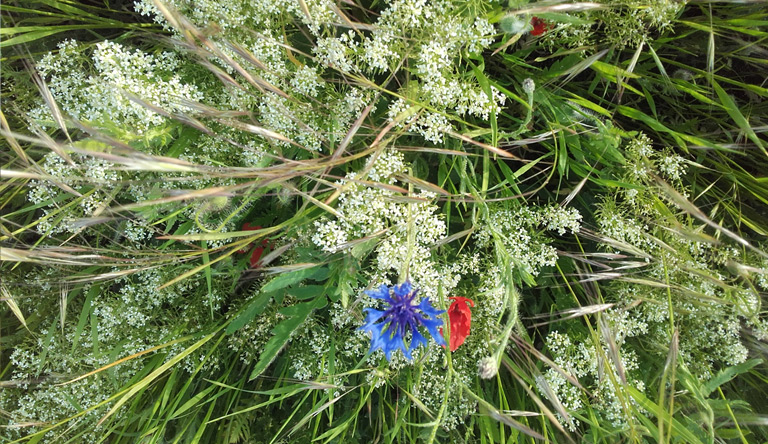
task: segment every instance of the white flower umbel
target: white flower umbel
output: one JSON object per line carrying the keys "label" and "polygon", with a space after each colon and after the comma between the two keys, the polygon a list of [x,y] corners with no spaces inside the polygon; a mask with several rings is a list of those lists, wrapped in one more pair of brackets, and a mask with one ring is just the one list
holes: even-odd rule
{"label": "white flower umbel", "polygon": [[[192,111],[181,103],[185,101],[201,101],[203,96],[196,86],[182,81],[177,72],[180,61],[174,54],[168,52],[157,55],[151,55],[108,41],[99,43],[89,58],[74,41],[68,40],[60,44],[58,54],[50,53],[42,58],[37,67],[63,112],[75,118],[100,127],[119,126],[123,131],[142,134],[151,128],[166,123],[165,117],[129,99],[130,94],[169,113],[187,113]],[[44,121],[50,121],[50,112],[45,104],[32,111],[33,118]],[[92,63],[93,73],[85,68]]]}
{"label": "white flower umbel", "polygon": [[[538,382],[537,388],[540,393],[546,396],[555,395],[568,412],[578,412],[588,401],[593,408],[605,414],[615,427],[622,428],[634,419],[624,405],[628,397],[616,392],[623,388],[620,378],[616,371],[616,363],[611,362],[607,345],[601,341],[599,350],[590,341],[574,341],[569,335],[553,331],[547,336],[546,344],[554,362],[560,371],[550,367]],[[645,387],[643,381],[631,375],[638,369],[637,356],[630,350],[621,348],[619,358],[627,379],[627,384],[643,393]],[[560,370],[565,372],[585,384],[591,383],[597,388],[595,397],[591,399],[583,392],[564,377]],[[558,413],[558,417],[571,431],[575,431],[580,421],[572,418],[569,422]],[[617,346],[621,347],[621,342],[617,341]],[[631,403],[636,406],[635,402],[630,399]]]}
{"label": "white flower umbel", "polygon": [[[619,311],[611,311],[611,321],[622,339],[642,335],[643,343],[661,344],[658,360],[666,359],[665,349],[673,338],[669,324],[672,318],[679,332],[678,346],[680,358],[695,376],[704,380],[711,378],[719,368],[738,364],[747,360],[747,349],[742,340],[744,326],[760,335],[765,325],[760,302],[746,270],[758,270],[761,262],[724,241],[710,242],[706,227],[683,211],[678,211],[676,201],[669,199],[657,182],[661,178],[682,195],[687,194],[685,176],[688,161],[667,148],[655,149],[649,136],[638,134],[624,145],[625,166],[618,171],[620,181],[636,186],[615,190],[599,203],[596,213],[598,226],[603,237],[602,247],[613,253],[629,254],[636,257],[631,273],[639,282],[610,282],[607,300],[623,308]],[[640,281],[665,283],[669,288],[643,285]],[[755,273],[755,284],[760,285],[760,273]]]}
{"label": "white flower umbel", "polygon": [[403,272],[406,262],[411,280],[421,293],[428,296],[437,294],[437,289],[442,285],[446,292],[456,285],[456,279],[446,277],[432,260],[431,247],[446,235],[446,225],[440,216],[438,207],[432,203],[435,194],[424,191],[412,194],[413,201],[398,201],[399,193],[383,187],[370,186],[353,180],[363,180],[391,185],[396,184],[395,175],[405,173],[406,167],[402,155],[396,151],[383,151],[366,176],[355,173],[349,173],[346,180],[338,182],[343,188],[336,210],[340,216],[336,218],[324,218],[314,223],[316,231],[312,237],[312,242],[326,252],[333,253],[350,248],[355,241],[370,236],[378,239],[374,252],[375,269],[373,273],[379,280],[388,275],[396,275]]}
{"label": "white flower umbel", "polygon": [[554,265],[558,257],[555,249],[550,244],[552,240],[544,234],[544,230],[555,231],[562,236],[568,231],[579,232],[581,216],[577,210],[571,208],[549,207],[515,207],[493,206],[489,208],[487,220],[482,223],[476,235],[480,246],[487,246],[496,240],[498,246],[502,246],[514,264],[524,272],[536,276],[542,267]]}

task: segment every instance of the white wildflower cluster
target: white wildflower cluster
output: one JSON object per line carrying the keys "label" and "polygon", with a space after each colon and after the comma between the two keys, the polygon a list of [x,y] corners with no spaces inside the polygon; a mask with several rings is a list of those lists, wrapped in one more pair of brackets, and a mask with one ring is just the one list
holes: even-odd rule
{"label": "white wildflower cluster", "polygon": [[447,118],[443,115],[435,113],[427,113],[417,120],[416,132],[423,136],[427,140],[437,144],[441,143],[443,140],[443,135],[452,130],[452,127]]}
{"label": "white wildflower cluster", "polygon": [[[285,316],[278,312],[282,308],[281,304],[270,303],[258,318],[260,322],[249,322],[232,334],[227,336],[227,347],[237,352],[239,360],[244,364],[249,365],[257,361],[261,354],[264,346],[272,336],[272,329],[281,321],[285,319]],[[228,311],[227,317],[237,315],[238,310],[234,309]],[[254,293],[250,298],[245,298],[246,302],[259,295]]]}
{"label": "white wildflower cluster", "polygon": [[762,263],[762,267],[757,270],[759,270],[755,275],[755,282],[758,287],[765,291],[768,291],[768,259]]}
{"label": "white wildflower cluster", "polygon": [[296,71],[290,81],[291,85],[295,91],[307,97],[316,97],[322,81],[319,76],[316,68],[305,65]]}
{"label": "white wildflower cluster", "polygon": [[351,73],[357,70],[353,57],[355,52],[358,48],[359,44],[355,39],[355,33],[350,30],[338,37],[331,37],[318,39],[317,44],[314,50],[320,61],[327,66],[345,73]]}
{"label": "white wildflower cluster", "polygon": [[[111,397],[115,391],[114,380],[106,376],[101,375],[63,385],[65,379],[46,375],[42,378],[36,378],[38,382],[17,387],[4,387],[4,396],[0,397],[0,408],[7,412],[12,412],[6,423],[6,428],[3,433],[4,438],[16,439],[43,429],[45,425],[58,422],[65,418],[80,414],[80,420],[94,425],[106,414],[109,404],[92,410],[86,413],[81,413],[86,409],[91,408]],[[83,442],[97,442],[104,434],[104,428],[94,427],[77,435]],[[51,442],[61,438],[61,431],[44,435],[44,442]],[[125,417],[125,409],[120,409],[115,415],[116,419]]]}
{"label": "white wildflower cluster", "polygon": [[369,181],[392,185],[396,183],[396,175],[405,173],[406,167],[402,155],[396,151],[383,151],[366,174],[360,172],[347,174],[346,179],[338,183],[342,188],[337,208],[338,218],[325,218],[315,222],[316,231],[312,238],[312,242],[326,252],[333,253],[352,247],[352,242],[368,237],[376,237],[378,241],[375,251],[375,263],[377,271],[383,276],[404,271],[404,266],[408,264],[412,282],[427,295],[434,295],[442,282],[443,287],[450,283],[432,260],[431,246],[446,235],[445,222],[440,218],[437,206],[432,203],[436,195],[424,191],[414,194],[414,201],[403,202],[396,199],[399,193],[383,187],[371,186],[357,181]]}
{"label": "white wildflower cluster", "polygon": [[[324,64],[345,73],[359,71],[366,74],[374,74],[393,70],[407,57],[413,59],[418,87],[409,91],[407,104],[400,99],[390,103],[389,117],[393,117],[418,103],[427,103],[437,110],[414,115],[412,120],[406,123],[415,123],[412,129],[426,139],[434,143],[441,143],[445,133],[453,129],[447,114],[454,112],[463,116],[468,114],[485,119],[498,113],[505,101],[505,96],[493,87],[487,92],[483,91],[476,82],[471,82],[462,77],[456,69],[455,62],[462,50],[475,55],[493,42],[494,27],[485,19],[477,17],[471,22],[460,19],[461,15],[456,13],[457,6],[448,1],[396,0],[390,2],[381,14],[370,34],[359,36],[350,30],[337,37],[319,38],[314,52]],[[422,42],[414,49],[413,41]]]}
{"label": "white wildflower cluster", "polygon": [[492,244],[503,247],[505,252],[519,269],[526,273],[535,276],[540,272],[541,267],[554,265],[558,257],[557,252],[550,244],[552,240],[543,234],[544,230],[555,231],[562,235],[569,231],[576,233],[580,228],[581,215],[574,209],[554,207],[517,207],[496,206],[489,208],[488,216],[481,226],[476,235],[480,246],[488,246]]}
{"label": "white wildflower cluster", "polygon": [[[133,101],[129,97],[134,96],[169,113],[189,113],[190,109],[183,105],[182,101],[201,101],[203,96],[196,86],[185,82],[177,73],[181,61],[172,53],[166,52],[156,56],[127,48],[117,43],[105,41],[98,44],[89,58],[73,39],[60,43],[58,53],[50,53],[41,59],[37,67],[62,111],[74,118],[107,130],[115,126],[128,133],[143,134],[151,128],[166,123],[165,117]],[[45,104],[30,112],[34,118],[44,123],[51,120],[50,111]],[[90,66],[94,69],[85,69]]]}
{"label": "white wildflower cluster", "polygon": [[669,148],[661,150],[657,150],[652,147],[652,142],[648,136],[643,133],[641,133],[629,141],[624,147],[627,161],[633,167],[627,169],[630,177],[635,181],[645,181],[650,179],[649,174],[660,174],[667,179],[672,181],[678,185],[680,180],[687,172],[687,161],[682,157],[676,154]]}
{"label": "white wildflower cluster", "polygon": [[[333,82],[327,82],[323,77],[326,67],[331,66],[343,72],[356,71],[356,58],[353,53],[358,44],[354,31],[347,31],[336,37],[328,37],[335,33],[335,23],[340,22],[335,3],[329,0],[314,0],[303,2],[283,0],[262,0],[255,2],[240,0],[208,1],[173,0],[168,3],[201,29],[215,25],[221,32],[210,37],[226,57],[211,55],[212,61],[235,78],[241,86],[237,88],[206,88],[211,91],[208,104],[223,108],[253,111],[261,126],[313,151],[319,151],[328,145],[340,141],[348,131],[350,123],[361,109],[369,104],[375,92],[368,89],[360,95],[360,90]],[[292,20],[296,23],[302,23],[316,39],[314,46],[317,58],[306,57],[293,49],[295,43],[280,24]],[[136,2],[136,9],[144,14],[154,15],[160,24],[165,22],[150,0]],[[291,146],[288,141],[269,138],[259,140],[284,148]],[[240,74],[226,58],[230,59],[249,72],[249,78],[237,78]],[[252,151],[242,155],[249,158],[247,163],[254,163]],[[271,87],[253,86],[253,79]],[[221,154],[215,158],[237,159],[240,154],[228,158]],[[243,144],[241,138],[232,138]],[[242,49],[235,51],[233,44]]]}
{"label": "white wildflower cluster", "polygon": [[[601,203],[597,211],[600,233],[611,239],[632,245],[645,252],[652,250],[657,246],[648,235],[649,226],[636,218],[628,216],[621,206],[617,206],[616,201],[609,198]],[[634,202],[635,194],[629,197]]]}
{"label": "white wildflower cluster", "polygon": [[291,356],[290,365],[293,372],[293,377],[299,380],[305,381],[309,381],[328,374],[327,362],[324,358],[330,349],[331,339],[328,329],[320,325],[315,320],[311,319],[307,321],[296,331],[295,336],[290,352]]}
{"label": "white wildflower cluster", "polygon": [[552,48],[582,48],[592,47],[597,44],[610,44],[622,48],[626,47],[635,48],[640,42],[653,40],[658,32],[671,28],[673,22],[685,6],[686,2],[680,2],[672,0],[631,0],[620,2],[613,0],[597,0],[602,5],[601,9],[568,14],[579,20],[564,20],[557,23],[541,37],[543,44]]}
{"label": "white wildflower cluster", "polygon": [[417,375],[412,391],[413,395],[419,399],[431,412],[438,412],[445,402],[444,415],[441,420],[441,426],[449,430],[453,430],[464,424],[466,417],[477,411],[477,403],[466,395],[462,389],[461,384],[472,387],[476,375],[478,358],[458,353],[452,355],[453,378],[449,383],[447,373],[443,368],[443,358],[442,353],[427,353],[423,360],[421,371]]}
{"label": "white wildflower cluster", "polygon": [[94,299],[92,304],[94,315],[98,320],[98,340],[102,342],[117,341],[124,337],[125,333],[124,327],[128,326],[133,332],[131,336],[135,335],[133,343],[144,343],[149,347],[151,343],[146,341],[149,335],[142,333],[146,328],[150,319],[156,319],[154,313],[159,307],[176,302],[181,298],[180,294],[190,289],[189,285],[194,285],[195,281],[186,281],[183,285],[157,290],[168,277],[155,269],[150,269],[117,280],[116,284],[120,285],[119,298],[108,295]]}
{"label": "white wildflower cluster", "polygon": [[503,313],[507,307],[507,300],[506,290],[502,278],[502,273],[498,266],[495,265],[490,267],[484,272],[480,281],[481,285],[478,289],[478,294],[482,296],[483,303],[478,305],[476,309],[478,319],[498,319]]}
{"label": "white wildflower cluster", "polygon": [[[760,331],[766,324],[757,317],[745,318],[730,309],[723,309],[722,304],[713,301],[705,303],[684,300],[673,304],[675,323],[680,333],[678,346],[680,359],[694,375],[703,380],[708,380],[724,365],[736,365],[745,361],[748,356],[748,350],[741,340],[742,322],[752,327],[756,331]],[[625,308],[618,312],[610,309],[609,316],[619,339],[627,339],[628,344],[636,344],[627,338],[642,337],[643,342],[662,344],[666,348],[673,338],[669,326],[670,319],[669,306],[666,300],[666,290],[650,289],[626,283],[612,285],[612,292],[621,306],[630,307],[633,302],[636,306],[640,300],[646,301],[634,308]],[[686,290],[693,292],[701,292],[692,281],[686,284]],[[659,353],[658,359],[662,360],[666,355]],[[723,295],[713,294],[712,299]],[[683,299],[677,293],[675,299]]]}
{"label": "white wildflower cluster", "polygon": [[[50,235],[66,232],[74,233],[80,230],[79,219],[96,216],[111,203],[110,191],[117,186],[121,177],[112,164],[97,158],[72,154],[72,165],[56,153],[50,152],[40,162],[41,169],[54,179],[50,180],[34,180],[30,182],[30,189],[27,196],[30,201],[41,206],[43,214],[36,228],[38,232]],[[76,205],[71,205],[63,209],[58,196],[67,192],[64,186],[81,192],[81,196],[71,196]]]}
{"label": "white wildflower cluster", "polygon": [[543,209],[541,217],[546,229],[550,231],[556,231],[560,235],[564,235],[569,231],[572,233],[578,233],[580,229],[582,217],[580,213],[574,208],[564,208],[556,206],[548,206]]}
{"label": "white wildflower cluster", "polygon": [[675,181],[680,180],[682,176],[686,173],[685,159],[678,155],[673,155],[669,154],[662,157],[659,161],[658,167],[660,172],[664,174],[668,178]]}
{"label": "white wildflower cluster", "polygon": [[[619,177],[625,182],[638,185],[638,191],[630,195],[618,189],[598,204],[597,219],[601,234],[607,236],[602,247],[615,253],[629,253],[642,257],[632,268],[635,277],[671,285],[670,289],[654,288],[635,283],[615,282],[611,284],[610,301],[627,308],[616,328],[622,337],[630,338],[642,334],[644,340],[667,347],[672,339],[669,324],[673,310],[675,322],[679,327],[679,354],[693,374],[702,379],[709,379],[719,366],[739,364],[747,359],[747,349],[741,339],[742,327],[746,325],[758,333],[763,331],[766,321],[760,317],[761,302],[751,286],[734,277],[730,270],[733,264],[745,263],[758,270],[760,263],[732,246],[708,242],[704,226],[697,226],[694,219],[660,208],[658,189],[650,175],[666,177],[679,193],[686,193],[681,179],[685,171],[685,160],[671,153],[670,149],[654,150],[647,135],[639,134],[624,147],[627,163]],[[636,174],[639,163],[645,166],[643,174]],[[668,290],[673,294],[670,307]],[[758,286],[760,277],[756,273],[755,282]]]}
{"label": "white wildflower cluster", "polygon": [[[628,395],[616,393],[624,388],[617,371],[618,363],[612,361],[606,344],[601,342],[598,349],[593,342],[575,341],[568,335],[553,331],[547,335],[546,346],[560,371],[550,367],[544,374],[544,378],[538,381],[538,389],[541,394],[547,396],[554,395],[569,412],[578,412],[586,402],[601,412],[616,428],[624,428],[633,418],[625,403],[630,402],[637,407]],[[617,339],[616,344],[620,348],[619,358],[627,379],[627,384],[641,392],[645,389],[644,381],[632,376],[639,368],[635,353],[623,346],[623,342]],[[578,380],[581,384],[596,388],[591,399],[563,375],[561,371]],[[574,431],[580,422],[572,417],[565,419],[558,414],[559,419],[572,431]]]}
{"label": "white wildflower cluster", "polygon": [[[186,315],[191,319],[199,317],[208,307],[191,308],[184,306],[183,299],[196,289],[192,283],[171,286],[162,290],[156,289],[170,278],[166,270],[156,269],[144,270],[118,279],[109,284],[89,284],[68,294],[68,309],[76,314],[80,312],[89,313],[90,322],[78,325],[78,317],[60,327],[57,317],[45,321],[46,327],[38,330],[38,334],[17,345],[9,357],[12,364],[12,379],[19,381],[31,381],[16,388],[6,387],[0,399],[0,408],[12,413],[11,422],[55,423],[94,406],[112,396],[116,387],[122,387],[146,365],[144,358],[133,358],[121,363],[113,368],[73,383],[61,384],[79,375],[98,369],[119,359],[136,354],[189,333],[184,331]],[[16,286],[14,292],[30,295],[19,299],[21,311],[58,315],[58,307],[51,310],[51,295],[59,291],[44,284],[45,280],[52,278],[43,272],[30,274],[31,287]],[[85,415],[86,421],[92,425],[104,414],[108,404]],[[77,439],[96,440],[104,432],[93,426],[93,437],[90,431]],[[122,409],[116,416],[124,415]],[[189,344],[183,344],[179,352]]]}
{"label": "white wildflower cluster", "polygon": [[[227,0],[222,1],[210,0],[172,0],[167,2],[171,7],[182,12],[194,23],[203,28],[215,24],[226,32],[234,32],[245,29],[254,29],[267,28],[279,22],[283,16],[292,16],[305,25],[313,34],[318,35],[322,27],[338,19],[333,1],[327,0],[307,0],[300,2],[289,0],[257,0],[253,1]],[[134,2],[134,9],[142,15],[153,17],[157,23],[167,26],[167,22],[151,0],[139,0]]]}
{"label": "white wildflower cluster", "polygon": [[[313,109],[309,104],[287,98],[272,91],[257,91],[246,84],[244,91],[224,91],[219,100],[236,109],[258,110],[259,124],[312,150],[321,150],[323,145],[339,141],[346,132],[353,115],[369,103],[373,92],[366,92],[363,105],[355,107],[352,112],[340,112],[347,98],[336,82],[330,83],[322,79],[326,67],[344,73],[372,75],[402,67],[404,58],[412,59],[416,78],[409,88],[407,108],[415,104],[430,104],[432,111],[415,113],[411,122],[406,122],[413,131],[433,143],[441,143],[446,133],[452,131],[451,114],[470,115],[484,119],[499,113],[506,97],[493,87],[485,91],[474,81],[466,78],[454,63],[462,53],[477,54],[493,42],[494,27],[483,17],[466,18],[460,11],[460,6],[448,1],[394,0],[385,5],[377,21],[365,32],[350,30],[337,31],[335,24],[341,21],[335,4],[329,0],[298,2],[275,0],[261,0],[256,3],[237,0],[191,2],[186,0],[174,0],[169,3],[199,27],[217,25],[221,30],[221,36],[250,52],[253,58],[245,58],[225,43],[221,49],[226,55],[290,96],[303,96],[317,99],[327,109]],[[304,64],[292,55],[290,39],[277,24],[292,18],[306,25],[315,39],[313,50],[315,57]],[[160,23],[165,23],[150,0],[136,2],[138,12],[157,16]],[[221,59],[218,64],[233,75],[236,71]],[[258,31],[253,33],[242,33],[243,27]],[[286,147],[286,142],[275,142]],[[402,107],[395,102],[392,107]]]}

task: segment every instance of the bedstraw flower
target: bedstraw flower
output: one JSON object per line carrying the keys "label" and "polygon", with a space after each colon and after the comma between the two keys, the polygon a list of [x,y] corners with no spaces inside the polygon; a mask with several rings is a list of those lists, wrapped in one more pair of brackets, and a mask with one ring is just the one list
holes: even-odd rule
{"label": "bedstraw flower", "polygon": [[[365,324],[359,329],[371,332],[371,346],[369,354],[380,348],[385,353],[387,360],[391,360],[392,352],[399,348],[408,360],[412,359],[411,352],[420,344],[427,346],[427,340],[419,330],[419,326],[424,326],[437,344],[445,346],[445,342],[438,329],[442,326],[442,320],[437,317],[446,311],[434,309],[427,298],[421,299],[419,304],[415,304],[416,297],[418,290],[414,289],[409,281],[392,287],[381,285],[378,289],[365,292],[368,296],[385,301],[387,305],[384,311],[371,308],[365,308],[366,315]],[[406,349],[405,340],[409,332],[411,333],[410,344]]]}

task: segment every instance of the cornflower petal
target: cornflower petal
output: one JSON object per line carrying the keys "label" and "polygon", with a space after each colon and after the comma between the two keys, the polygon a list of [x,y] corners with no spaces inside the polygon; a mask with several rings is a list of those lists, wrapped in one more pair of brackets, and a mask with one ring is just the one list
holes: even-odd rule
{"label": "cornflower petal", "polygon": [[[411,360],[413,351],[420,345],[427,346],[428,340],[420,333],[419,328],[424,326],[438,344],[445,344],[444,338],[437,332],[443,321],[438,317],[445,311],[438,310],[431,306],[427,297],[422,299],[419,304],[414,304],[418,290],[414,289],[410,282],[390,287],[383,285],[375,290],[369,290],[365,292],[370,297],[385,301],[387,305],[384,310],[377,310],[370,308],[365,308],[366,315],[365,322],[359,329],[371,332],[371,347],[369,353],[379,349],[383,351],[387,359],[391,361],[392,353],[398,349],[401,350],[406,359]],[[410,344],[406,348],[405,339],[410,331]]]}
{"label": "cornflower petal", "polygon": [[402,299],[410,296],[413,292],[415,297],[415,292],[412,288],[412,286],[408,280],[398,286],[393,286],[393,293],[398,297]]}
{"label": "cornflower petal", "polygon": [[365,294],[373,298],[382,300],[391,301],[389,294],[389,288],[385,285],[381,285],[378,289],[374,290],[368,290],[364,291]]}
{"label": "cornflower petal", "polygon": [[377,325],[371,325],[367,330],[371,332],[371,346],[368,353],[373,353],[377,349],[384,349],[387,345],[387,343],[382,332],[384,326],[382,323]]}
{"label": "cornflower petal", "polygon": [[[424,325],[427,329],[430,334],[437,344],[444,346],[446,345],[445,341],[440,331],[443,324],[442,320],[432,320],[426,319],[422,321]],[[442,310],[441,313],[445,313]]]}
{"label": "cornflower petal", "polygon": [[420,344],[427,348],[428,343],[427,339],[417,330],[414,329],[412,335],[410,345],[408,351],[408,357],[410,354],[413,350],[415,350]]}
{"label": "cornflower petal", "polygon": [[360,329],[367,329],[377,321],[384,315],[384,311],[377,310],[370,308],[365,308],[364,310],[366,313],[365,324]]}

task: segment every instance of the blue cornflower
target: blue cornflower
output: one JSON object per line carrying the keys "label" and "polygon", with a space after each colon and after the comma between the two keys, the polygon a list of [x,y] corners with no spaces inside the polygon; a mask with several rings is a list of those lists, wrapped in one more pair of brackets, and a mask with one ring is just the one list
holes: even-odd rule
{"label": "blue cornflower", "polygon": [[[424,326],[435,341],[439,344],[445,346],[445,341],[438,329],[442,326],[443,321],[437,317],[445,312],[432,307],[428,298],[423,298],[417,306],[414,303],[418,290],[413,289],[411,283],[407,281],[401,285],[392,287],[390,296],[390,287],[382,284],[377,290],[365,291],[368,296],[385,301],[389,306],[383,311],[365,307],[366,315],[365,323],[359,330],[371,331],[371,347],[369,353],[381,348],[389,361],[393,352],[399,347],[407,359],[411,360],[411,353],[420,343],[427,347],[427,340],[418,330],[418,326]],[[410,346],[406,349],[404,339],[407,332],[411,332]],[[376,322],[382,320],[381,324]]]}

